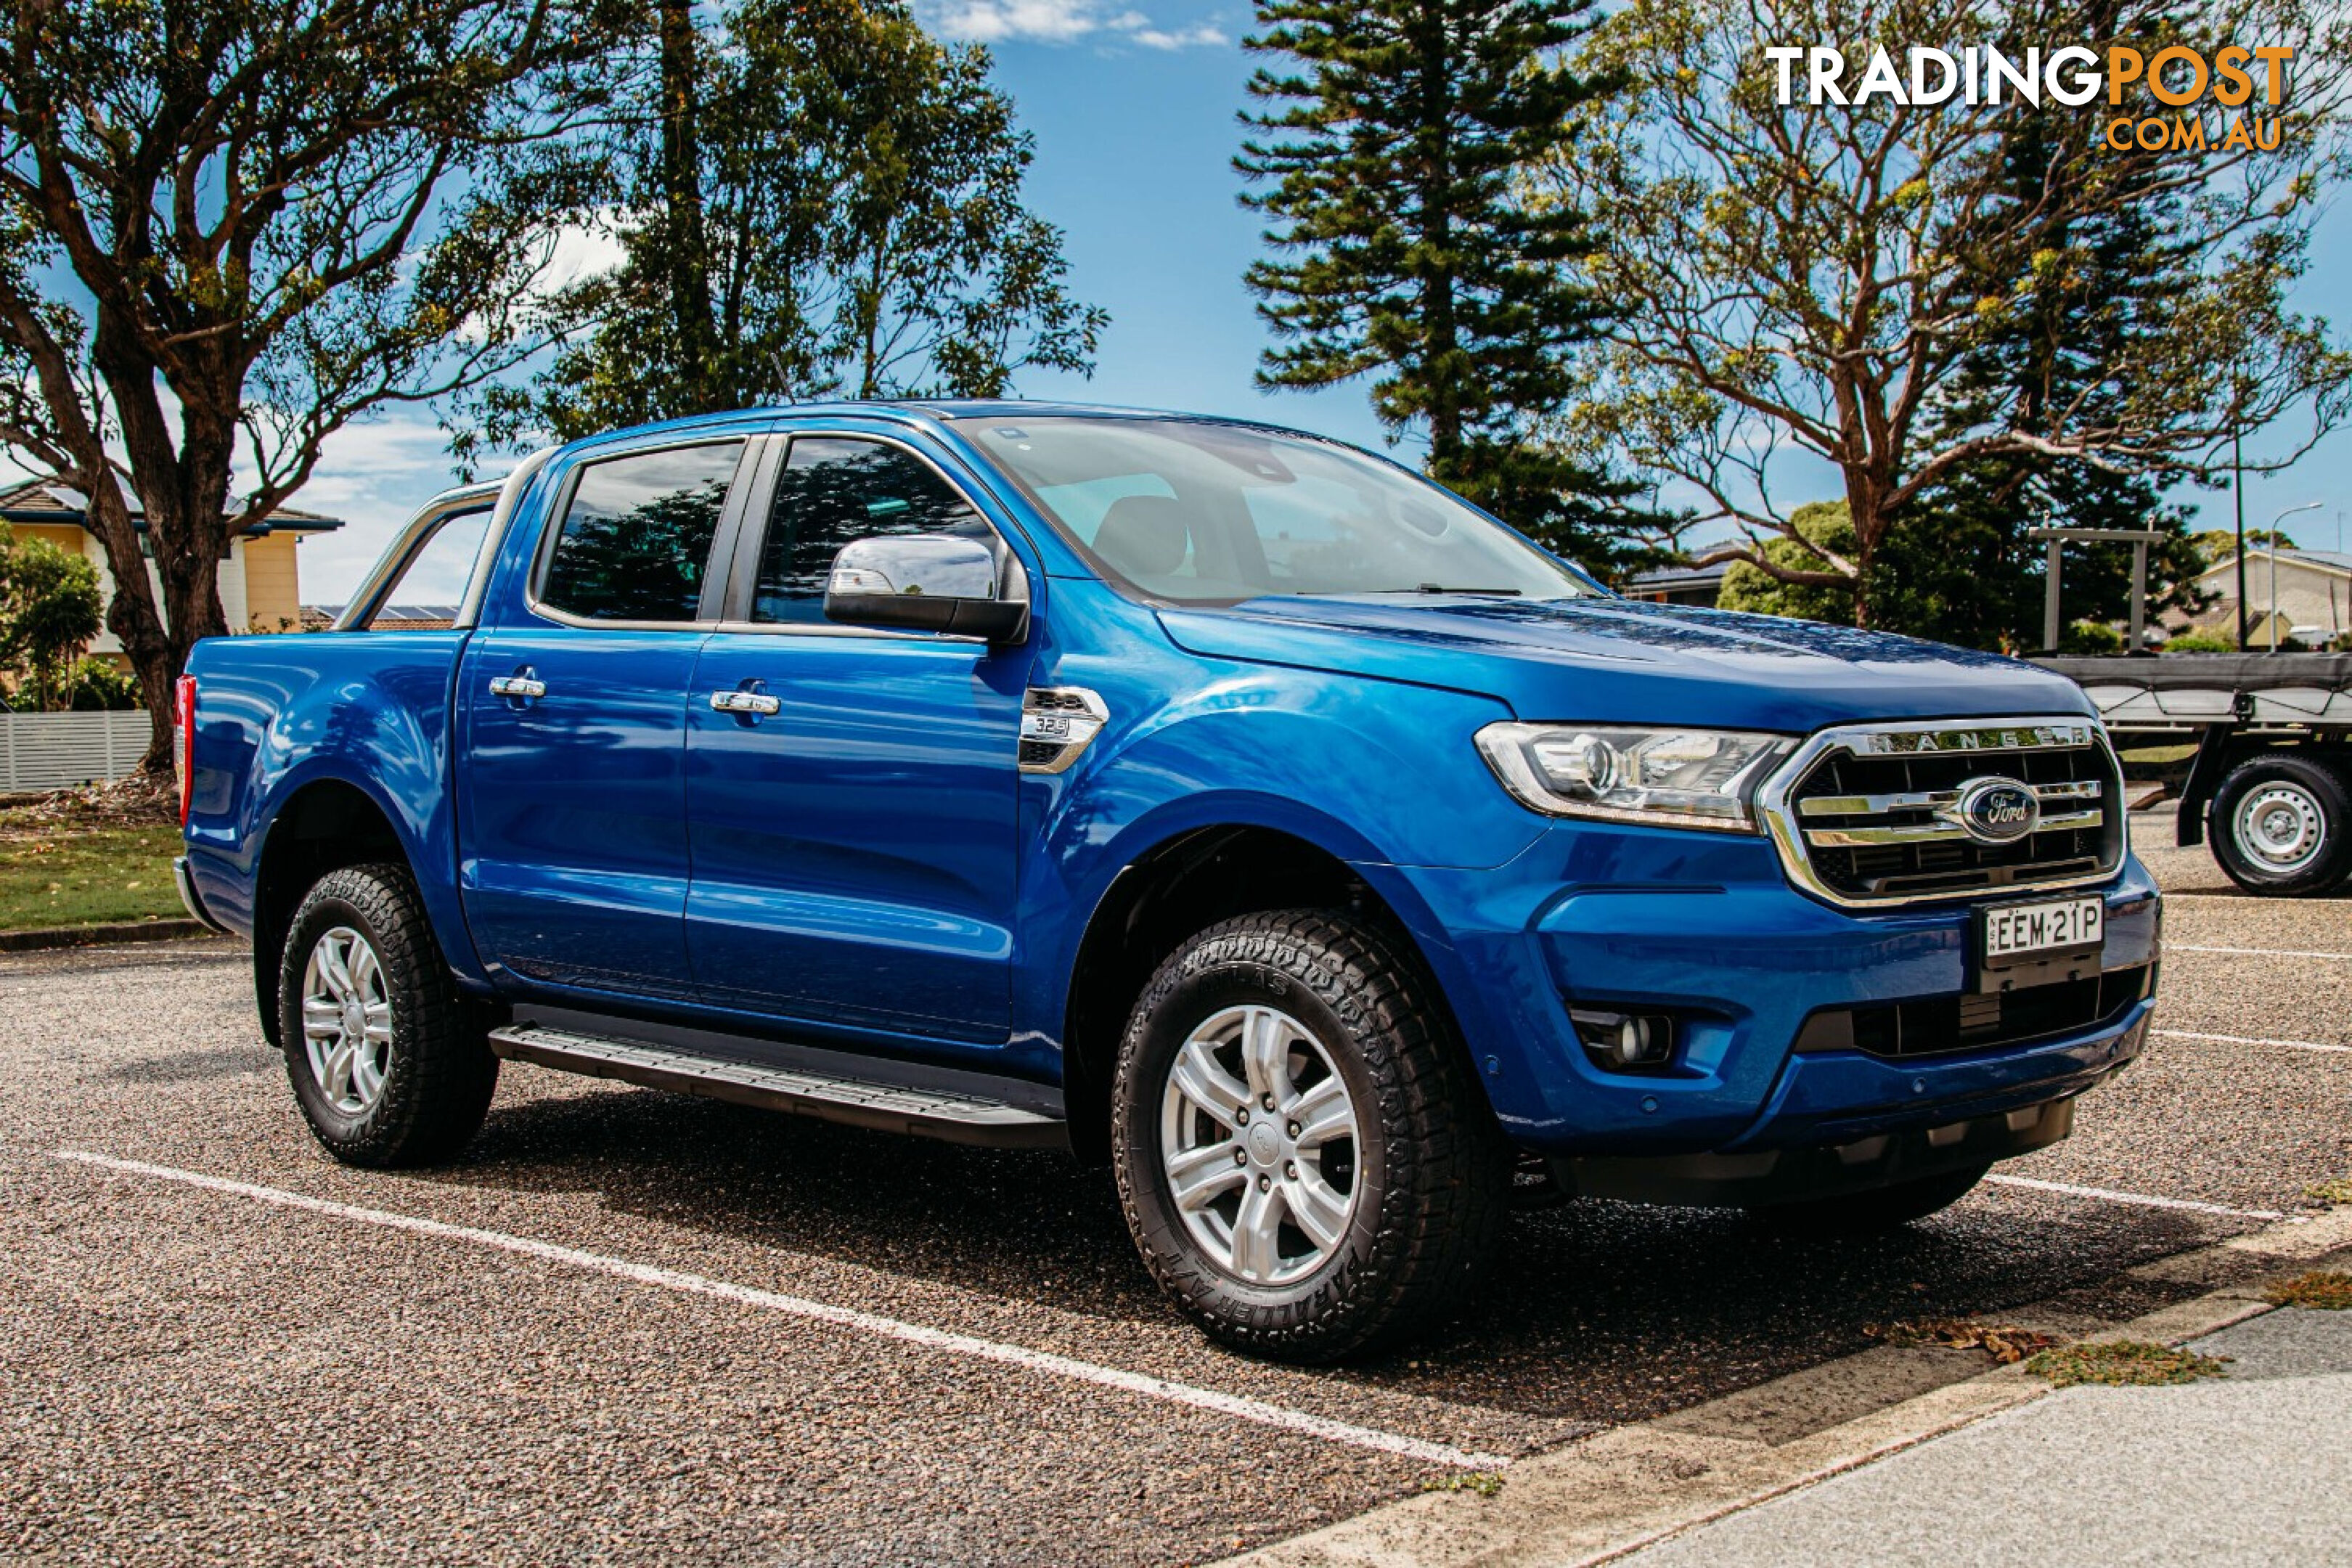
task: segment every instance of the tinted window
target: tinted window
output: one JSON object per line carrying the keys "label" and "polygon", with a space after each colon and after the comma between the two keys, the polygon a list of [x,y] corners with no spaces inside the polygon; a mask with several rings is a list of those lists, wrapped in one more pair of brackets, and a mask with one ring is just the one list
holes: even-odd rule
{"label": "tinted window", "polygon": [[835,554],[856,539],[919,533],[956,533],[993,542],[993,531],[966,499],[928,465],[900,448],[874,441],[838,437],[796,437],[791,444],[785,470],[779,476],[761,556],[753,619],[765,622],[822,620],[822,599]]}
{"label": "tinted window", "polygon": [[742,448],[740,441],[650,452],[590,464],[582,472],[553,551],[541,595],[541,603],[572,615],[599,620],[692,622],[698,616],[705,573],[723,504]]}

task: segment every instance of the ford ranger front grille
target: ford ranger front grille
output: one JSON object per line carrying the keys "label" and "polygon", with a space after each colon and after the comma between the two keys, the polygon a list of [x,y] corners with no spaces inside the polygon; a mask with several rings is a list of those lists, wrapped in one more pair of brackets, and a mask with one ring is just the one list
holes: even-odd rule
{"label": "ford ranger front grille", "polygon": [[1892,905],[1990,892],[2054,888],[2102,880],[2115,870],[2124,853],[2122,780],[2116,760],[2098,725],[2084,719],[2027,719],[1857,726],[1816,734],[1778,772],[1759,796],[1765,822],[1794,881],[1829,901],[1848,906]]}

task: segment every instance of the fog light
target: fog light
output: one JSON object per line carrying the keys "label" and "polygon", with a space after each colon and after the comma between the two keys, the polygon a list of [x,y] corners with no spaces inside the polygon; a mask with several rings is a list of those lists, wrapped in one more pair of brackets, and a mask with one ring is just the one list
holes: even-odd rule
{"label": "fog light", "polygon": [[1570,1018],[1583,1046],[1598,1065],[1612,1071],[1664,1065],[1672,1058],[1674,1048],[1673,1019],[1664,1015],[1637,1015],[1611,1011],[1570,1009]]}

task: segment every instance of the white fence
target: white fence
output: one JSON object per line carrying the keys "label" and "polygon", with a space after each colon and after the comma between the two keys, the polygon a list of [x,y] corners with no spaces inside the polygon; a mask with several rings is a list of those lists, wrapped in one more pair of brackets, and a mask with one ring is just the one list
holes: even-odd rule
{"label": "white fence", "polygon": [[135,769],[148,744],[152,725],[145,710],[19,714],[0,714],[0,794],[46,790],[121,778]]}

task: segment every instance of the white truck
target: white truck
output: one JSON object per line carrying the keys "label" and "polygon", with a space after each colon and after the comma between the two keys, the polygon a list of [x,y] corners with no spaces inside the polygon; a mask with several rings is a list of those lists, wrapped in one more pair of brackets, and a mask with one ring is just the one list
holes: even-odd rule
{"label": "white truck", "polygon": [[2073,679],[2085,689],[2120,747],[2193,741],[2198,749],[2180,793],[2176,840],[2182,847],[2207,841],[2224,873],[2250,893],[2287,896],[2325,895],[2352,879],[2352,654],[2259,653],[2041,658],[2032,662]]}

